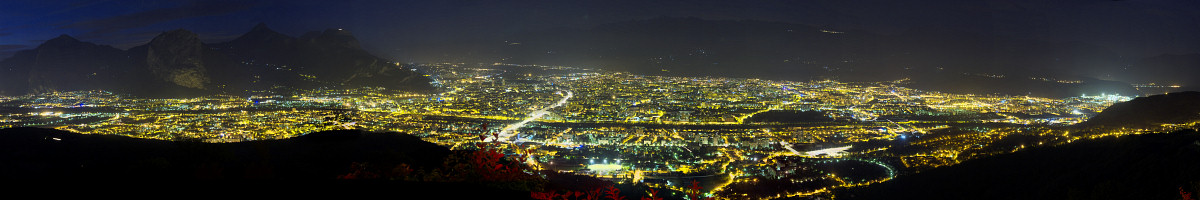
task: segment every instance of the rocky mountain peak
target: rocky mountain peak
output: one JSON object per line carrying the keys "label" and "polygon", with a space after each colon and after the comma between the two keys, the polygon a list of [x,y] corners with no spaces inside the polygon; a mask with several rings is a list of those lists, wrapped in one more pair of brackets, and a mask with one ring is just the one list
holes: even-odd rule
{"label": "rocky mountain peak", "polygon": [[77,40],[77,39],[65,34],[59,36],[52,39],[48,40],[44,43],[41,45],[51,45],[66,44],[70,44],[81,43],[81,41]]}
{"label": "rocky mountain peak", "polygon": [[[361,49],[357,40],[349,31],[335,29],[313,32],[300,39],[279,33],[260,23],[235,40],[223,43],[205,44],[199,38],[198,34],[182,29],[162,32],[148,43],[125,50],[81,41],[66,35],[48,40],[36,49],[20,51],[12,57],[0,61],[0,95],[17,95],[57,91],[90,90],[96,89],[133,92],[137,95],[160,97],[186,97],[211,94],[240,92],[253,87],[265,87],[279,85],[298,88],[337,87],[381,87],[409,91],[427,91],[431,89],[428,79],[415,72],[404,70]],[[312,75],[318,76],[320,80],[311,80]]]}
{"label": "rocky mountain peak", "polygon": [[265,23],[261,22],[257,24],[251,29],[250,33],[264,31],[269,31],[273,32],[272,30],[268,28],[268,27]]}
{"label": "rocky mountain peak", "polygon": [[64,34],[49,40],[38,46],[37,50],[40,52],[49,51],[79,51],[79,47],[80,48],[84,46],[90,47],[95,46],[99,46],[94,44],[80,41],[68,35]]}
{"label": "rocky mountain peak", "polygon": [[161,79],[187,88],[204,89],[209,82],[206,69],[203,62],[204,46],[198,38],[197,34],[183,29],[179,29],[165,32],[156,37],[149,43],[145,61],[150,72]]}

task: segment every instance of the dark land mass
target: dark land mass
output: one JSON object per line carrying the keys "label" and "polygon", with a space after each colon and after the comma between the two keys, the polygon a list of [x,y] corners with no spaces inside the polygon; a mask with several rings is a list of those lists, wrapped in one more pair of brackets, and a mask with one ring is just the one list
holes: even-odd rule
{"label": "dark land mass", "polygon": [[[384,195],[399,198],[434,199],[530,199],[531,191],[552,191],[556,193],[606,191],[608,186],[615,186],[627,200],[648,196],[648,186],[641,184],[617,184],[590,176],[563,174],[547,171],[530,176],[545,184],[533,188],[517,189],[511,185],[519,182],[490,182],[470,179],[453,181],[439,180],[415,181],[393,176],[402,164],[428,179],[429,175],[450,174],[448,164],[457,167],[463,162],[455,162],[456,155],[469,155],[475,151],[451,150],[403,133],[352,130],[322,131],[288,139],[224,143],[207,143],[196,141],[170,141],[143,139],[112,135],[91,135],[44,128],[0,128],[0,180],[35,182],[27,187],[46,189],[42,184],[56,187],[95,190],[124,190],[134,186],[110,182],[135,182],[140,194],[175,194],[182,188],[194,187],[205,188],[218,187],[258,194],[284,195],[333,194],[341,196]],[[659,190],[659,196],[669,200],[683,199],[681,191]],[[366,174],[382,175],[374,178],[361,176]]]}
{"label": "dark land mass", "polygon": [[332,179],[347,172],[350,163],[359,162],[390,164],[406,163],[428,168],[439,166],[451,152],[447,149],[406,134],[353,131],[333,131],[319,132],[288,139],[226,143],[207,143],[196,141],[168,141],[132,138],[113,135],[89,135],[51,129],[33,128],[13,128],[0,130],[0,149],[3,169],[0,176],[6,179],[164,179],[172,180],[189,179]]}
{"label": "dark land mass", "polygon": [[962,164],[934,169],[911,175],[903,175],[893,180],[860,188],[842,189],[835,192],[837,198],[858,199],[1179,199],[1180,188],[1193,193],[1200,189],[1200,170],[1195,170],[1200,164],[1200,134],[1194,130],[1185,130],[1171,133],[1104,138],[1052,147],[1040,147],[1015,153],[967,161]]}
{"label": "dark land mass", "polygon": [[746,119],[745,121],[751,123],[787,123],[810,122],[830,122],[835,120],[827,116],[826,116],[824,112],[814,111],[791,111],[774,110],[760,113]]}
{"label": "dark land mass", "polygon": [[206,143],[195,141],[169,141],[142,139],[111,135],[89,135],[51,129],[33,128],[0,129],[0,179],[8,180],[55,183],[56,187],[121,188],[130,186],[108,182],[140,182],[138,188],[154,193],[150,188],[176,191],[183,186],[219,187],[264,192],[266,188],[307,193],[380,194],[415,197],[421,196],[457,199],[480,199],[484,198],[521,199],[529,197],[529,192],[494,188],[479,184],[466,182],[424,182],[373,180],[338,180],[338,176],[351,173],[353,163],[369,163],[376,166],[395,166],[400,163],[408,164],[414,169],[430,169],[442,166],[451,150],[406,134],[370,132],[352,130],[319,132],[288,139],[231,143]]}
{"label": "dark land mass", "polygon": [[1125,102],[1117,103],[1105,109],[1100,113],[1075,126],[1084,128],[1095,127],[1122,128],[1146,128],[1159,127],[1163,124],[1177,124],[1195,122],[1200,120],[1200,92],[1192,91],[1173,93],[1141,97]]}
{"label": "dark land mass", "polygon": [[36,93],[83,90],[106,90],[148,97],[186,97],[217,94],[243,95],[250,91],[259,91],[282,87],[302,89],[335,88],[382,87],[393,90],[416,92],[427,92],[433,90],[429,79],[411,69],[375,56],[360,47],[356,38],[347,31],[338,29],[310,33],[298,38],[277,33],[260,24],[249,32],[230,42],[211,44],[201,43],[197,34],[181,29],[163,32],[146,44],[126,50],[81,41],[66,35],[49,40],[34,49],[21,51],[0,63],[0,95],[20,95]]}

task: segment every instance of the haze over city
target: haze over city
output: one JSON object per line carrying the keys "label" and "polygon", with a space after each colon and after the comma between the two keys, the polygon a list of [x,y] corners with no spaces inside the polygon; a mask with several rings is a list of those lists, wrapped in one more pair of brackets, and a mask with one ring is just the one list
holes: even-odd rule
{"label": "haze over city", "polygon": [[1200,2],[1187,0],[1061,1],[1004,0],[970,1],[444,1],[50,1],[0,1],[0,130],[0,164],[0,179],[339,180],[361,185],[396,184],[415,194],[446,194],[448,198],[549,199],[945,199],[1070,199],[1081,198],[1187,199],[1200,190],[1199,156],[1200,94]]}

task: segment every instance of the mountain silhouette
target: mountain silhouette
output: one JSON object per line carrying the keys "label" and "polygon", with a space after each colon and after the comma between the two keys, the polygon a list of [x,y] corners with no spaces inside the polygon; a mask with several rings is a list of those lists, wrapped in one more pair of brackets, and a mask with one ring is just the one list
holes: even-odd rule
{"label": "mountain silhouette", "polygon": [[[340,29],[329,29],[319,32],[310,32],[299,38],[288,36],[271,30],[264,24],[259,24],[243,35],[229,42],[213,44],[232,58],[243,61],[257,70],[255,74],[260,76],[261,81],[273,84],[290,85],[310,88],[331,85],[366,86],[419,91],[430,90],[429,79],[399,65],[372,55],[362,49],[357,39],[348,31]],[[315,76],[318,81],[310,80]]]}
{"label": "mountain silhouette", "polygon": [[377,57],[362,49],[358,41],[350,32],[339,29],[331,29],[300,38],[291,37],[271,30],[264,24],[259,24],[237,39],[227,42],[212,44],[201,43],[197,34],[181,29],[163,32],[146,44],[123,51],[109,46],[83,42],[65,35],[49,40],[35,49],[22,51],[0,62],[0,67],[5,73],[0,74],[0,95],[17,95],[46,92],[99,89],[117,91],[152,97],[180,97],[219,94],[243,94],[248,91],[284,87],[300,89],[378,87],[401,91],[424,92],[433,90],[428,78],[399,64]]}
{"label": "mountain silhouette", "polygon": [[[802,81],[831,78],[847,81],[891,81],[905,78],[934,84],[913,85],[920,89],[1057,97],[1076,96],[1083,93],[1136,93],[1129,84],[1107,84],[1122,81],[1106,76],[1119,74],[1123,66],[1134,61],[1123,59],[1112,51],[1085,43],[1058,43],[996,36],[940,29],[936,27],[920,28],[888,35],[859,30],[837,30],[807,25],[751,20],[709,20],[697,18],[660,17],[651,19],[609,23],[590,28],[559,28],[497,36],[490,38],[472,38],[446,42],[436,41],[408,46],[403,49],[421,49],[425,51],[400,53],[414,60],[483,63],[504,62],[596,67],[652,75],[681,76],[710,76]],[[971,81],[970,88],[954,84],[970,78],[963,74],[1004,74],[1008,79]],[[1084,81],[1072,84],[1031,80],[1030,76]]]}
{"label": "mountain silhouette", "polygon": [[1129,101],[1114,104],[1105,109],[1100,113],[1077,125],[1081,127],[1137,128],[1146,128],[1159,127],[1163,124],[1179,124],[1200,121],[1200,92],[1192,91],[1165,94],[1139,97]]}
{"label": "mountain silhouette", "polygon": [[915,174],[903,175],[889,181],[862,187],[840,189],[834,194],[840,199],[1162,199],[1179,199],[1179,188],[1187,189],[1196,187],[1200,174],[1195,168],[1200,162],[1200,137],[1195,130],[1184,130],[1171,133],[1150,134],[1120,137],[1110,137],[1058,146],[1039,147],[1014,153],[966,161],[961,164],[933,169]]}
{"label": "mountain silhouette", "polygon": [[21,51],[10,58],[0,61],[0,90],[0,94],[7,95],[13,95],[68,90],[86,90],[108,88],[118,88],[128,86],[123,80],[129,77],[128,72],[133,70],[126,52],[110,46],[83,42],[67,35],[62,35],[45,42],[34,49]]}

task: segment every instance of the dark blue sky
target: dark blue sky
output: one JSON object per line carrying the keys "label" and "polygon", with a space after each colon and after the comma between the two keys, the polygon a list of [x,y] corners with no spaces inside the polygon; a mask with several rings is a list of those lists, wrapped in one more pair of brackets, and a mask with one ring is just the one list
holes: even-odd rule
{"label": "dark blue sky", "polygon": [[305,32],[330,28],[343,28],[353,31],[367,48],[380,54],[399,44],[423,41],[478,37],[488,34],[509,34],[559,27],[585,28],[606,23],[663,16],[711,19],[746,19],[776,21],[826,27],[842,30],[862,30],[885,34],[894,34],[917,29],[961,31],[1017,38],[1065,42],[1077,41],[1095,44],[1125,55],[1142,57],[1168,53],[1200,53],[1200,1],[1192,0],[1000,0],[978,1],[948,0],[914,1],[848,0],[808,1],[623,1],[494,1],[472,0],[384,1],[182,1],[137,0],[31,0],[27,1],[0,1],[0,58],[8,57],[17,50],[34,48],[43,41],[66,33],[85,41],[110,45],[123,49],[143,44],[162,31],[183,28],[199,33],[206,42],[217,42],[229,40],[243,33],[259,22],[264,22],[277,31],[296,36]]}

